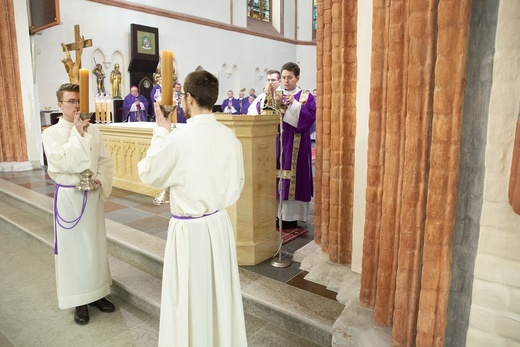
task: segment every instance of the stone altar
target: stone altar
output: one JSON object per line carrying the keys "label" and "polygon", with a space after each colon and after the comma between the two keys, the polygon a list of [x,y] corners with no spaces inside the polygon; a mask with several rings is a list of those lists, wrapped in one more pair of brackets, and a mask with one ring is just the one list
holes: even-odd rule
{"label": "stone altar", "polygon": [[[255,116],[239,115],[230,115],[222,113],[215,113],[218,120],[232,129],[242,144],[244,157],[245,185],[240,198],[237,203],[228,209],[235,233],[236,246],[239,265],[255,265],[274,256],[278,249],[279,237],[275,228],[276,212],[275,180],[276,164],[276,138],[278,131],[279,117],[274,115],[259,115]],[[105,144],[114,161],[114,186],[123,189],[151,196],[157,196],[159,190],[141,183],[138,176],[137,163],[145,156],[151,140],[153,129],[156,125],[152,122],[136,122],[134,123],[115,123],[98,125],[104,139]]]}

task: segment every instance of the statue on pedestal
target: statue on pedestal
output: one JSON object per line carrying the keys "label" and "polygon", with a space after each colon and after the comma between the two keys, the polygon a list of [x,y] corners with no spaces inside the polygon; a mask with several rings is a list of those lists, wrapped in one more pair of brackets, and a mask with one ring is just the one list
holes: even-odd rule
{"label": "statue on pedestal", "polygon": [[158,65],[156,68],[156,70],[153,74],[153,81],[154,85],[156,85],[160,83],[161,73],[161,69]]}
{"label": "statue on pedestal", "polygon": [[102,65],[98,63],[94,69],[93,72],[97,77],[97,90],[98,94],[104,94],[106,93],[104,84],[105,74],[102,68]]}
{"label": "statue on pedestal", "polygon": [[110,75],[110,81],[112,85],[112,93],[113,99],[120,99],[122,98],[121,93],[121,87],[122,75],[120,71],[119,70],[120,66],[116,63]]}

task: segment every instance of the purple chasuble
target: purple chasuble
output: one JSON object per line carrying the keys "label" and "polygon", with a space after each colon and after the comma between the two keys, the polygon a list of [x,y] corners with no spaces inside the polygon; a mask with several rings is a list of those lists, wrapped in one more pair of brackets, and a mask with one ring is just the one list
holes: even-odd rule
{"label": "purple chasuble", "polygon": [[[136,96],[134,96],[130,93],[124,98],[123,103],[123,122],[133,122],[138,121],[138,116],[141,121],[148,121],[147,117],[148,101],[143,95],[139,94]],[[130,110],[132,105],[138,100],[144,104],[144,108],[135,112]]]}
{"label": "purple chasuble", "polygon": [[[283,133],[282,137],[283,145],[283,149],[282,168],[287,178],[282,179],[283,185],[282,189],[283,195],[283,200],[296,200],[305,202],[309,202],[313,195],[312,155],[311,150],[311,139],[310,137],[311,129],[316,119],[316,102],[312,93],[308,93],[307,100],[301,107],[300,111],[298,124],[296,128],[283,121]],[[276,150],[277,156],[276,161],[277,173],[280,172],[280,135],[277,136]],[[296,143],[295,138],[295,134],[300,134],[299,148],[294,148]],[[279,191],[279,177],[276,180],[276,186],[277,200],[280,196]],[[294,95],[295,100],[299,100],[304,90],[299,90],[301,91]],[[295,175],[295,180],[291,183],[290,176]],[[295,154],[295,161],[293,164],[293,151],[298,151]],[[294,191],[294,194],[290,194],[290,190]],[[292,184],[294,185],[293,189],[290,189]]]}

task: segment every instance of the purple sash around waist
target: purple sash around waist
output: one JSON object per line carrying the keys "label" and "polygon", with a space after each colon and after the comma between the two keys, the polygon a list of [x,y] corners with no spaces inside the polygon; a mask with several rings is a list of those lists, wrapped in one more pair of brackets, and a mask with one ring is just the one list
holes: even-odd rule
{"label": "purple sash around waist", "polygon": [[172,218],[182,220],[187,220],[198,219],[212,215],[220,211],[218,210],[211,213],[202,215],[203,216],[180,216],[172,214],[171,213]]}
{"label": "purple sash around waist", "polygon": [[58,208],[57,200],[59,188],[76,188],[76,185],[69,185],[55,184],[54,203],[54,242],[55,240],[54,247],[54,254],[58,254],[58,244],[57,229],[57,225],[64,229],[69,230],[75,227],[80,221],[84,213],[86,207],[87,201],[87,191],[83,191],[83,197],[82,208],[79,216],[74,219],[69,221],[64,219],[60,214]]}

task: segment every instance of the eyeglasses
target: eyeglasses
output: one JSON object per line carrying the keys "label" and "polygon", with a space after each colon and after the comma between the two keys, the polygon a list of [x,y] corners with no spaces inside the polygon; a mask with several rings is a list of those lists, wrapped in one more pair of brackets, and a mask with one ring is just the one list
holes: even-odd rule
{"label": "eyeglasses", "polygon": [[70,100],[63,100],[59,102],[64,102],[69,104],[78,105],[79,105],[80,101],[81,100],[72,99],[68,99]]}
{"label": "eyeglasses", "polygon": [[275,82],[279,80],[280,79],[267,79],[268,82]]}
{"label": "eyeglasses", "polygon": [[181,92],[180,94],[179,92],[179,97],[185,97],[187,93]]}

